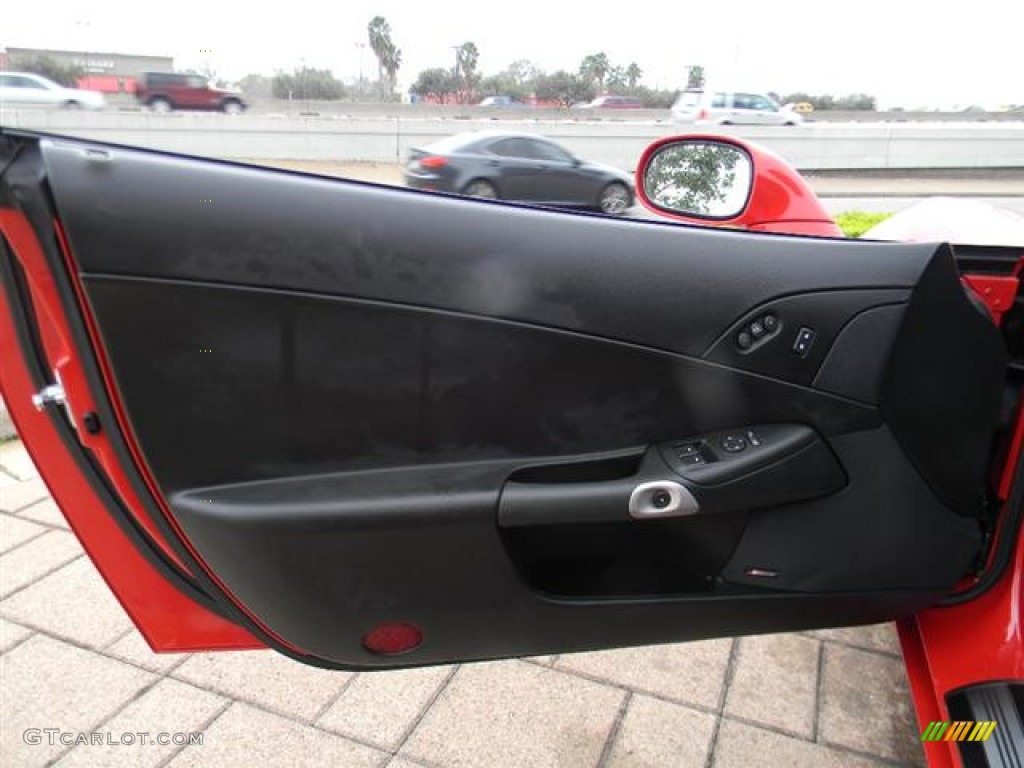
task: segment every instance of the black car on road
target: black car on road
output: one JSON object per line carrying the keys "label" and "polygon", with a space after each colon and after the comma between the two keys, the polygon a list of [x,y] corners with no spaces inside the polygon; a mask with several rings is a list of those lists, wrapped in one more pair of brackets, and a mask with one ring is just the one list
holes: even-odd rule
{"label": "black car on road", "polygon": [[595,209],[610,214],[622,214],[633,205],[633,181],[628,173],[614,168],[584,161],[545,137],[531,134],[487,131],[464,133],[442,139],[429,145],[411,150],[404,174],[406,184],[413,188],[461,194],[474,197],[516,201],[563,207]]}

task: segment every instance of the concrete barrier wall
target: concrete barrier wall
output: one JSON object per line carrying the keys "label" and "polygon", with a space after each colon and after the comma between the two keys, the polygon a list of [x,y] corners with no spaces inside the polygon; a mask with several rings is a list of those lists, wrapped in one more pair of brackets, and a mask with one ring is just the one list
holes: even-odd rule
{"label": "concrete barrier wall", "polygon": [[[216,114],[190,113],[169,114],[101,112],[95,113],[9,109],[0,114],[1,125],[206,156],[254,159],[332,160],[342,162],[401,162],[411,148],[460,131],[494,129],[543,133],[582,157],[632,170],[644,148],[654,139],[688,130],[667,120],[610,121],[535,119],[501,120],[411,116],[335,116],[301,117],[252,114],[232,117]],[[946,169],[967,168],[1024,168],[1024,124],[1020,123],[816,123],[795,127],[726,127],[719,131],[752,139],[781,155],[802,170]]]}
{"label": "concrete barrier wall", "polygon": [[[670,109],[613,110],[609,109],[582,110],[576,109],[519,107],[511,108],[481,107],[470,104],[424,104],[334,101],[296,99],[248,98],[249,113],[276,114],[292,116],[338,116],[437,117],[479,119],[517,119],[638,120],[670,120]],[[975,110],[941,112],[927,111],[818,110],[807,115],[806,119],[813,122],[982,122],[995,121],[1024,122],[1024,110],[994,112]],[[107,94],[108,109],[140,112],[146,109],[130,94]]]}

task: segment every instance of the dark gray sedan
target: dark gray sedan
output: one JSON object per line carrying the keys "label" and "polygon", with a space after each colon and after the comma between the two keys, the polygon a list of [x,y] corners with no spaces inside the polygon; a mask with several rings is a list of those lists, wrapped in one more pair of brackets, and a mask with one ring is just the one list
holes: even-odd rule
{"label": "dark gray sedan", "polygon": [[617,169],[581,160],[559,145],[540,135],[489,131],[458,134],[411,151],[404,172],[405,183],[413,188],[463,194],[475,197],[516,201],[563,207],[595,209],[610,214],[622,214],[633,205],[633,182],[629,174]]}

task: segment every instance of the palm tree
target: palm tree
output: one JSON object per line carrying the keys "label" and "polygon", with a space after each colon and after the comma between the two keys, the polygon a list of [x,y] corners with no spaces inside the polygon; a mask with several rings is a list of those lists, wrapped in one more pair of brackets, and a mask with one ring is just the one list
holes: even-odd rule
{"label": "palm tree", "polygon": [[465,42],[456,49],[456,76],[462,75],[463,83],[463,90],[466,98],[470,97],[471,92],[475,86],[477,78],[476,70],[479,59],[479,50],[473,42]]}
{"label": "palm tree", "polygon": [[596,83],[599,90],[603,90],[604,86],[605,80],[611,68],[608,56],[602,52],[595,54],[590,54],[583,59],[580,66],[580,75],[589,82]]}
{"label": "palm tree", "polygon": [[694,65],[689,68],[687,80],[687,88],[694,89],[698,89],[703,88],[705,81],[704,67],[700,65]]}
{"label": "palm tree", "polygon": [[402,62],[402,52],[389,41],[389,43],[384,53],[382,64],[387,76],[390,93],[394,92],[396,85],[397,74]]}
{"label": "palm tree", "polygon": [[627,67],[625,71],[625,77],[630,89],[635,88],[639,82],[643,74],[642,70],[635,62],[631,62]]}
{"label": "palm tree", "polygon": [[369,44],[377,60],[378,68],[378,82],[382,82],[384,78],[385,66],[385,58],[389,50],[394,48],[391,38],[391,32],[390,25],[383,16],[374,16],[368,25]]}

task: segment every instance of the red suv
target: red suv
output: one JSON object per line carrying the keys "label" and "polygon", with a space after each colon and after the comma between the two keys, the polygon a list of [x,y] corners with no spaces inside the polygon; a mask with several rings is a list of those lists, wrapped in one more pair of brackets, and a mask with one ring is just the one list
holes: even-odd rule
{"label": "red suv", "polygon": [[158,112],[168,112],[175,109],[206,110],[219,110],[231,115],[242,112],[247,106],[240,92],[221,89],[211,85],[206,77],[188,74],[148,72],[142,74],[136,84],[135,94],[138,101]]}

